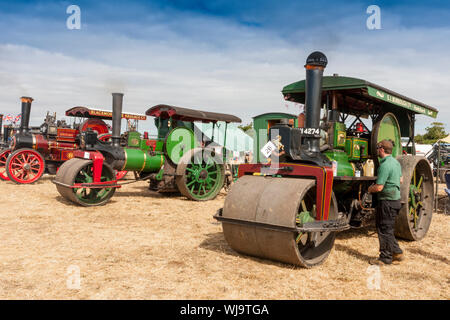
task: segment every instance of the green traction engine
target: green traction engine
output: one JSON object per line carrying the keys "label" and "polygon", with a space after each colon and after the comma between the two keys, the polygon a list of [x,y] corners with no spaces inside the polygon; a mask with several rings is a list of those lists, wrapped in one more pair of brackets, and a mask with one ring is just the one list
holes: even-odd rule
{"label": "green traction engine", "polygon": [[[384,139],[392,139],[394,146],[392,155],[401,162],[403,181],[400,192],[403,205],[396,222],[395,231],[397,236],[409,240],[420,240],[426,235],[432,219],[433,190],[432,173],[429,162],[423,157],[415,156],[414,131],[415,115],[420,114],[436,117],[437,110],[429,106],[364,80],[335,75],[322,76],[328,60],[322,52],[314,52],[306,59],[306,79],[286,86],[282,92],[286,100],[305,104],[305,113],[300,115],[297,127],[287,120],[269,128],[268,144],[256,146],[268,159],[256,163],[239,165],[238,181],[232,186],[225,200],[224,207],[213,216],[222,223],[225,239],[232,248],[241,253],[305,267],[312,267],[325,261],[332,249],[337,232],[366,225],[375,212],[376,202],[367,191],[369,186],[376,182],[376,174],[379,163],[376,147],[378,142]],[[402,137],[409,139],[405,149],[410,153],[403,152]]]}
{"label": "green traction engine", "polygon": [[113,195],[116,189],[121,187],[115,178],[114,172],[123,170],[134,171],[139,180],[150,180],[149,189],[160,192],[179,192],[191,200],[203,201],[215,198],[222,188],[225,180],[224,166],[225,158],[224,148],[216,145],[211,141],[206,141],[204,136],[194,125],[194,121],[203,122],[212,122],[214,132],[214,125],[220,120],[227,124],[231,122],[241,122],[241,119],[231,115],[208,112],[166,105],[157,105],[147,110],[146,115],[155,117],[155,124],[158,129],[158,135],[156,143],[146,137],[142,138],[138,132],[128,132],[127,147],[121,147],[120,126],[120,119],[117,115],[121,114],[123,99],[123,93],[113,93],[113,118],[111,144],[106,144],[98,140],[97,134],[93,132],[83,133],[81,149],[74,152],[74,158],[64,163],[59,170],[54,181],[59,192],[63,197],[77,204],[84,206],[93,206],[105,204]]}

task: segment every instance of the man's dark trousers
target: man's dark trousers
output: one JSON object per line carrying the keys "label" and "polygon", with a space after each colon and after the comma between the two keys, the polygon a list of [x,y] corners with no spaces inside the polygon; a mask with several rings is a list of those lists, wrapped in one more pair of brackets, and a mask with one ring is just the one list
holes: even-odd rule
{"label": "man's dark trousers", "polygon": [[380,246],[380,254],[379,259],[388,264],[392,263],[393,254],[399,254],[403,252],[399,246],[394,234],[395,221],[401,207],[401,203],[400,200],[379,200],[378,203],[376,217],[376,225]]}

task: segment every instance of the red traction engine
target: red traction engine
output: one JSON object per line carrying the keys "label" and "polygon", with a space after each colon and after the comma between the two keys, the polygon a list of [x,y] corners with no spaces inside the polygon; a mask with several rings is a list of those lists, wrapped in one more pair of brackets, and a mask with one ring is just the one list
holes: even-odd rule
{"label": "red traction engine", "polygon": [[55,174],[60,165],[65,161],[73,158],[73,151],[79,147],[79,133],[84,131],[91,130],[97,131],[99,135],[105,140],[110,138],[108,127],[106,123],[100,119],[86,119],[78,128],[71,128],[63,121],[56,121],[56,115],[51,115],[47,114],[45,121],[40,127],[39,133],[32,133],[29,128],[30,112],[33,99],[29,97],[22,97],[22,117],[19,131],[12,138],[9,148],[3,149],[0,153],[0,178],[4,180],[10,180],[18,184],[28,184],[33,183],[40,179],[44,172]]}

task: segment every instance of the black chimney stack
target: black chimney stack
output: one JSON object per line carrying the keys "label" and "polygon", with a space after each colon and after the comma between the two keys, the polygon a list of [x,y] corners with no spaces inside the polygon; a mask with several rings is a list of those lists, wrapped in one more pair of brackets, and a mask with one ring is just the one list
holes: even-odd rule
{"label": "black chimney stack", "polygon": [[[323,72],[327,64],[327,57],[322,53],[317,51],[310,54],[307,59],[305,67],[306,71],[305,105],[306,120],[305,125],[306,128],[319,128],[320,120],[321,103],[322,93],[322,86]],[[305,139],[306,151],[313,153],[320,153],[320,137],[306,137]]]}
{"label": "black chimney stack", "polygon": [[29,130],[30,113],[31,109],[31,104],[33,100],[33,98],[29,97],[21,97],[22,106],[21,107],[21,118],[20,133],[28,132]]}
{"label": "black chimney stack", "polygon": [[112,135],[111,139],[112,141],[112,145],[115,147],[120,147],[120,141],[121,123],[122,115],[123,93],[112,93],[113,98],[113,102],[112,109],[113,107],[112,122]]}

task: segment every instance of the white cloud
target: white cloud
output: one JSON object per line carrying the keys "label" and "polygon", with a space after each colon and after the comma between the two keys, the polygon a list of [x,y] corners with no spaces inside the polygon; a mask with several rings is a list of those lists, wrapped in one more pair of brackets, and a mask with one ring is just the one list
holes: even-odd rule
{"label": "white cloud", "polygon": [[[0,47],[0,113],[20,113],[19,96],[33,95],[32,123],[39,125],[47,110],[56,111],[60,116],[67,108],[77,105],[86,105],[108,108],[111,103],[111,92],[120,91],[125,93],[124,110],[143,113],[149,106],[164,103],[234,114],[249,122],[252,116],[270,111],[297,112],[295,107],[286,108],[280,92],[284,85],[304,78],[303,66],[307,55],[314,50],[323,50],[330,60],[326,74],[336,73],[365,79],[438,108],[440,112],[437,120],[448,124],[450,117],[446,95],[450,88],[450,63],[445,55],[449,50],[450,29],[405,29],[389,23],[390,30],[360,31],[351,32],[354,17],[341,18],[335,29],[329,25],[295,32],[288,38],[283,38],[275,32],[234,24],[222,19],[177,15],[166,21],[160,13],[156,13],[157,19],[149,18],[147,23],[138,26],[131,21],[129,25],[104,26],[82,25],[82,32],[57,29],[52,33],[43,21],[35,21],[37,30],[45,29],[47,33],[38,35],[42,40],[24,36],[20,31],[21,26],[15,26],[10,33],[21,34],[24,44],[5,40]],[[422,116],[417,126],[420,131],[432,121]],[[128,34],[119,32],[121,26],[128,30],[136,30]]]}

